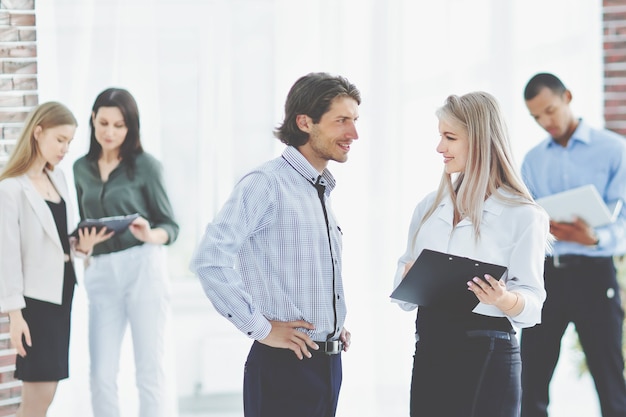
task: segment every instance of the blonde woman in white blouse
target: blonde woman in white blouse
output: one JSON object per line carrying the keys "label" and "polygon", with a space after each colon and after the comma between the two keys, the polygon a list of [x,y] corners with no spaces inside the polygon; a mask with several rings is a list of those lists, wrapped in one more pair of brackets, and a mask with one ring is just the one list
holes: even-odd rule
{"label": "blonde woman in white blouse", "polygon": [[[439,188],[424,198],[416,207],[410,226],[406,251],[399,260],[394,286],[398,285],[423,249],[428,249],[506,266],[508,273],[499,281],[487,275],[467,281],[467,288],[476,295],[477,306],[473,309],[450,304],[419,307],[416,323],[416,342],[411,389],[411,416],[479,417],[484,416],[515,417],[519,415],[521,366],[519,347],[514,328],[530,327],[540,322],[542,305],[545,298],[543,283],[543,264],[546,246],[549,242],[548,216],[532,199],[514,167],[506,127],[497,101],[489,93],[475,92],[460,96],[450,95],[438,112],[440,139],[436,149],[443,156],[444,170]],[[418,306],[395,300],[405,310],[415,310]]]}

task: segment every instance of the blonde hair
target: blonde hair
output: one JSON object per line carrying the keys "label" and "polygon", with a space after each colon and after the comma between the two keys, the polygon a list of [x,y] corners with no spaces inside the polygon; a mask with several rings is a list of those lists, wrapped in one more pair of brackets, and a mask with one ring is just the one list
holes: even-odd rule
{"label": "blonde hair", "polygon": [[[29,114],[25,122],[16,145],[4,169],[0,175],[0,180],[19,176],[25,174],[30,168],[36,159],[39,151],[34,135],[35,128],[39,126],[44,130],[46,129],[64,125],[70,125],[77,126],[77,122],[71,111],[63,104],[56,102],[46,102],[34,108]],[[45,167],[51,170],[55,168],[52,165],[47,163]]]}
{"label": "blonde hair", "polygon": [[[433,205],[429,208],[421,222],[420,227],[435,211],[446,193],[450,196],[456,210],[462,218],[468,218],[473,224],[476,240],[480,238],[480,228],[485,200],[491,196],[511,205],[535,204],[530,193],[515,168],[506,125],[497,101],[491,94],[478,91],[459,96],[452,95],[447,98],[443,106],[435,112],[438,118],[461,126],[467,132],[469,148],[465,169],[454,178],[444,170]],[[499,192],[499,189],[508,192],[512,197]]]}

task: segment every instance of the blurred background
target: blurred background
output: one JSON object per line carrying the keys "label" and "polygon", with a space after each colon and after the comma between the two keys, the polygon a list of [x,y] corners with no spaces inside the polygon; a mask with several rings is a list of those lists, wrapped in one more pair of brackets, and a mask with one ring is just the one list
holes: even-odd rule
{"label": "blurred background", "polygon": [[[415,313],[405,313],[388,301],[397,259],[404,250],[411,213],[419,200],[437,186],[442,170],[442,158],[435,152],[438,136],[435,111],[448,95],[484,90],[498,98],[506,116],[518,165],[528,149],[545,137],[526,110],[522,94],[526,81],[537,72],[554,72],[574,92],[573,110],[596,126],[603,126],[603,77],[602,2],[594,0],[435,0],[44,0],[36,3],[38,86],[39,102],[58,99],[73,111],[80,123],[68,157],[60,164],[72,184],[72,163],[88,150],[90,108],[98,92],[112,86],[127,88],[139,102],[144,148],[163,162],[170,197],[181,227],[179,238],[168,250],[173,299],[168,365],[172,372],[172,416],[241,416],[242,367],[251,342],[215,312],[187,264],[204,228],[228,196],[235,182],[247,171],[282,152],[283,145],[272,137],[272,129],[282,120],[285,95],[295,80],[310,71],[340,73],[358,86],[363,97],[358,125],[360,139],[353,144],[348,163],[328,166],[339,182],[332,196],[334,210],[344,230],[344,278],[348,307],[347,328],[353,333],[353,347],[344,357],[344,381],[337,415],[342,417],[407,416]],[[74,307],[71,352],[71,378],[62,382],[49,416],[90,416],[88,369],[86,296],[79,280]],[[565,340],[563,357],[553,384],[553,417],[578,415],[599,416],[595,392],[587,376],[578,377],[576,366],[580,359],[570,332]],[[137,406],[131,344],[127,339],[119,381],[125,417],[136,415]]]}

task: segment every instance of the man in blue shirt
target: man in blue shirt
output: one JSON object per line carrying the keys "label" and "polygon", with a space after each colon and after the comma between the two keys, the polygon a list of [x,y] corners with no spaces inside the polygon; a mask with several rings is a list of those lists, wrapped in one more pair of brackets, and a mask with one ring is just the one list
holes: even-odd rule
{"label": "man in blue shirt", "polygon": [[246,417],[331,417],[335,415],[342,377],[341,352],[348,350],[351,335],[344,327],[346,309],[341,271],[342,233],[330,207],[330,195],[336,181],[327,168],[328,161],[345,162],[352,142],[358,138],[355,124],[361,99],[358,89],[344,78],[323,73],[312,73],[302,77],[292,86],[286,101],[284,123],[273,133],[287,146],[282,155],[251,171],[240,180],[222,209],[208,226],[191,262],[191,268],[199,277],[206,294],[218,312],[254,341],[246,363],[244,377],[244,411]]}
{"label": "man in blue shirt", "polygon": [[[614,223],[593,229],[580,218],[569,223],[550,221],[550,229],[556,240],[551,254],[546,258],[544,275],[547,298],[543,307],[541,324],[522,331],[521,342],[522,366],[522,417],[548,417],[549,384],[558,360],[562,337],[569,323],[574,323],[591,374],[595,382],[603,417],[626,417],[626,385],[624,379],[624,361],[622,351],[622,326],[624,315],[612,256],[624,253],[626,226],[626,210],[622,209]],[[529,113],[550,136],[528,152],[522,166],[523,178],[534,197],[539,198],[592,183],[609,207],[626,200],[626,141],[620,136],[607,130],[594,128],[574,116],[570,107],[572,94],[555,75],[541,72],[531,78],[525,89],[524,96]]]}

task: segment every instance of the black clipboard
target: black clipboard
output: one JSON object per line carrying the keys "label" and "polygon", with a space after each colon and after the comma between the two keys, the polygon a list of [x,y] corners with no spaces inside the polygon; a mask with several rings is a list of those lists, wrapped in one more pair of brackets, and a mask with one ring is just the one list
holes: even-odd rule
{"label": "black clipboard", "polygon": [[103,228],[108,229],[108,233],[112,231],[118,233],[125,231],[134,220],[141,216],[137,213],[134,214],[119,216],[106,217],[98,219],[86,219],[80,222],[75,230],[71,234],[70,236],[78,237],[78,230],[84,228],[90,228],[95,227],[99,231]]}
{"label": "black clipboard", "polygon": [[391,294],[391,298],[426,307],[447,307],[456,309],[471,310],[479,303],[473,292],[468,290],[467,282],[476,277],[483,278],[485,274],[489,274],[499,281],[507,271],[507,267],[431,250],[424,249],[399,285]]}

